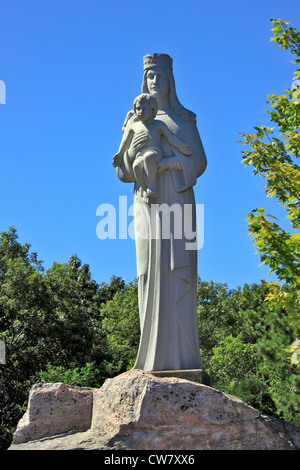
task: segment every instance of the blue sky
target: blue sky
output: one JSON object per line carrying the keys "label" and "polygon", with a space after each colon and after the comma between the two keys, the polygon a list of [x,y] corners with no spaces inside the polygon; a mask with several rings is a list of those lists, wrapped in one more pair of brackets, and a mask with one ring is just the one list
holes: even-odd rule
{"label": "blue sky", "polygon": [[198,127],[208,159],[208,167],[195,188],[196,203],[205,205],[204,246],[198,253],[198,271],[202,279],[227,283],[232,288],[267,278],[268,268],[259,267],[260,260],[248,234],[246,216],[254,207],[264,207],[276,216],[283,217],[275,199],[267,199],[264,190],[264,182],[242,163],[238,132],[251,132],[255,125],[268,124],[266,98],[269,93],[283,93],[291,84],[294,67],[290,56],[271,41],[271,18],[282,18],[300,30],[300,8],[298,0],[217,0],[210,2],[199,0],[154,0],[150,2],[110,0],[0,0],[1,41],[0,79],[6,84],[6,105],[0,105],[0,230],[7,230],[10,225],[16,225],[21,242],[29,241],[48,269],[54,261],[66,262],[73,253],[90,266],[93,278],[98,282],[107,282],[113,274],[124,277],[127,283],[136,277],[135,240],[98,240],[96,233],[97,222],[96,209],[101,204],[113,204],[118,209],[119,196],[126,196],[130,207],[132,203],[133,185],[119,182],[111,162],[120,142],[122,125],[126,114],[141,89],[143,55],[152,52],[165,52],[173,57],[177,94],[182,104],[197,114]]}

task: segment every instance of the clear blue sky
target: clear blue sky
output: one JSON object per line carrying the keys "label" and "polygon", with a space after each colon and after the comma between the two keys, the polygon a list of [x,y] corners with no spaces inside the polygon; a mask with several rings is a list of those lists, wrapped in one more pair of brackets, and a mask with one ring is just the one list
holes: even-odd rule
{"label": "clear blue sky", "polygon": [[119,196],[127,196],[129,206],[132,202],[133,185],[119,182],[111,162],[120,142],[122,124],[135,96],[140,93],[142,77],[142,56],[151,52],[164,52],[173,56],[177,93],[182,104],[196,113],[199,130],[208,159],[208,167],[195,188],[196,202],[205,208],[204,246],[198,253],[198,270],[202,279],[227,283],[231,288],[267,278],[268,268],[259,267],[260,260],[248,234],[246,216],[251,209],[262,206],[275,215],[281,215],[275,200],[266,199],[263,180],[242,164],[238,132],[251,132],[254,125],[268,124],[266,97],[268,93],[282,93],[290,86],[294,68],[290,56],[271,41],[271,18],[282,18],[300,30],[300,0],[214,0],[154,0],[147,2],[132,0],[0,0],[0,41],[1,45],[0,78],[6,85],[6,105],[0,105],[0,230],[7,230],[10,225],[16,225],[21,242],[29,241],[48,269],[54,261],[66,262],[73,253],[90,266],[93,278],[98,282],[108,281],[113,274],[124,277],[127,283],[136,277],[135,240],[99,240],[96,235],[97,207],[105,203],[117,205]]}

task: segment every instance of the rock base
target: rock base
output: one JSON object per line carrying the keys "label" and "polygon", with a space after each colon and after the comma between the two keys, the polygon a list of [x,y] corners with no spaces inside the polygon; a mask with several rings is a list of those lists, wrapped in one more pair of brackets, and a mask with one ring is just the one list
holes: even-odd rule
{"label": "rock base", "polygon": [[52,384],[35,384],[30,391],[28,404],[26,412],[19,423],[13,439],[14,444],[19,444],[51,437],[56,435],[65,434],[71,434],[88,430],[91,426],[92,415],[93,389],[68,386],[62,383]]}
{"label": "rock base", "polygon": [[212,382],[211,378],[204,370],[200,369],[189,369],[187,370],[178,370],[156,371],[151,371],[150,374],[159,377],[169,378],[172,377],[179,378],[206,385],[212,387]]}
{"label": "rock base", "polygon": [[[227,395],[209,386],[184,379],[172,377],[161,377],[138,370],[131,370],[112,379],[108,379],[100,389],[82,389],[61,384],[46,384],[33,387],[30,397],[27,411],[19,423],[10,450],[175,450],[293,450],[300,449],[300,429],[289,423],[264,416],[238,398]],[[43,402],[46,406],[38,408]]]}

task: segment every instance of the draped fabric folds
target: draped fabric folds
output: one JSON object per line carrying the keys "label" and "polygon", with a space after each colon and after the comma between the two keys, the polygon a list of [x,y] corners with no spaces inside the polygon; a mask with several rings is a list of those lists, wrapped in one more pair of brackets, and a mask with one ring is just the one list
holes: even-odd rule
{"label": "draped fabric folds", "polygon": [[[134,368],[150,371],[193,369],[202,369],[202,364],[198,340],[197,315],[197,249],[187,249],[187,244],[192,241],[186,236],[185,217],[189,216],[188,223],[196,234],[196,210],[193,187],[201,170],[199,160],[201,156],[202,146],[195,122],[182,122],[175,112],[159,116],[178,137],[190,144],[194,151],[190,158],[175,152],[166,141],[162,142],[163,156],[173,155],[180,163],[181,170],[164,171],[158,178],[158,196],[153,200],[146,200],[141,187],[135,182],[134,194],[135,226],[140,324],[141,331],[140,344]],[[122,167],[118,168],[118,177],[125,182],[135,181],[129,162],[125,156]],[[168,229],[165,234],[165,222]]]}

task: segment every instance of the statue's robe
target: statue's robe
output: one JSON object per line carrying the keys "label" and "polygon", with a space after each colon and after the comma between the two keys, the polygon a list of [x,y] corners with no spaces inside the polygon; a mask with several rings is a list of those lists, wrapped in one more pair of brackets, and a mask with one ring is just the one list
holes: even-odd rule
{"label": "statue's robe", "polygon": [[[184,156],[170,146],[166,140],[162,138],[162,150],[164,157],[175,156],[180,163],[181,169],[163,172],[158,178],[158,196],[145,202],[145,193],[135,180],[131,163],[126,152],[121,166],[117,170],[120,180],[124,182],[135,182],[134,190],[135,228],[139,307],[141,335],[139,349],[134,367],[145,371],[202,369],[202,364],[198,339],[197,314],[197,251],[195,237],[191,240],[191,233],[196,234],[196,210],[193,187],[206,166],[206,159],[195,121],[182,121],[179,116],[173,112],[158,114],[156,118],[164,121],[172,132],[193,148],[192,156]],[[170,215],[170,224],[164,225],[169,217],[163,218]]]}

